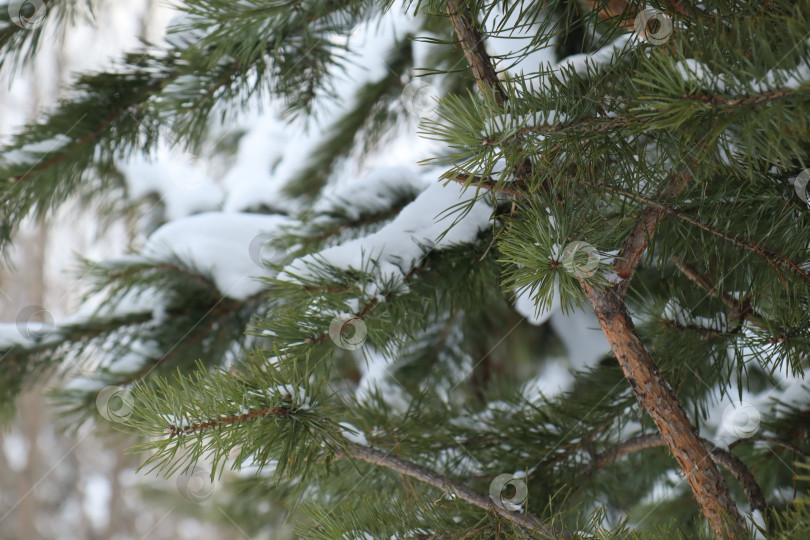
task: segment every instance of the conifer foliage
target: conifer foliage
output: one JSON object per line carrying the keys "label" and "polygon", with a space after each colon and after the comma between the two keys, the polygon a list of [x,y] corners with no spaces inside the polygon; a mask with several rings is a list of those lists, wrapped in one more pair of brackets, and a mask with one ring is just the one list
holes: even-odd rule
{"label": "conifer foliage", "polygon": [[[810,396],[804,383],[810,349],[810,1],[547,1],[183,0],[164,40],[130,52],[107,71],[78,74],[64,100],[19,132],[0,154],[0,246],[7,251],[22,220],[33,213],[46,217],[67,200],[115,201],[142,215],[142,244],[121,259],[82,261],[80,283],[87,288],[87,305],[68,320],[37,324],[31,305],[0,333],[0,410],[7,421],[20,390],[57,373],[62,382],[52,396],[70,426],[89,421],[131,433],[146,472],[177,477],[181,491],[201,505],[219,505],[250,537],[273,537],[288,522],[300,538],[808,538]],[[14,72],[35,61],[41,40],[65,32],[94,6],[86,0],[10,1],[0,9],[0,69]],[[189,488],[195,474],[223,483],[215,498]],[[197,182],[193,195],[170,187],[182,177]],[[158,212],[143,212],[143,195],[159,197]],[[261,120],[243,129],[246,114]]]}

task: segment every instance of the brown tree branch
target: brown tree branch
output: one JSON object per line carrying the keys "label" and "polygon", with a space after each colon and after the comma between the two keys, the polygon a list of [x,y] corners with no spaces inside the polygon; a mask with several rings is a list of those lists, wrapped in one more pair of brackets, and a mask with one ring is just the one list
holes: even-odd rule
{"label": "brown tree branch", "polygon": [[747,498],[752,511],[759,510],[764,516],[768,507],[762,490],[751,472],[748,468],[740,459],[730,452],[724,449],[718,447],[709,441],[703,439],[714,460],[728,470],[735,478],[742,487]]}
{"label": "brown tree branch", "polygon": [[708,277],[699,272],[695,267],[690,264],[682,262],[675,254],[671,258],[678,269],[688,278],[697,284],[715,298],[719,299],[730,309],[729,318],[740,319],[745,319],[761,329],[768,330],[763,317],[759,314],[749,305],[736,299],[727,293],[718,290]]}
{"label": "brown tree branch", "polygon": [[[626,292],[648,244],[650,238],[665,214],[662,209],[648,206],[637,219],[632,230],[625,239],[618,255],[613,262],[617,275],[623,279],[616,287],[618,294],[623,297]],[[691,179],[691,175],[685,173],[673,175],[659,197],[665,199],[677,197],[683,190]]]}
{"label": "brown tree branch", "polygon": [[[734,533],[728,530],[724,516],[730,516],[741,526],[742,520],[716,468],[703,466],[708,456],[729,469],[745,490],[753,509],[764,507],[764,498],[750,473],[745,474],[744,465],[734,456],[712,447],[707,451],[704,445],[695,444],[698,437],[681,407],[677,398],[658,374],[654,364],[636,335],[621,297],[606,297],[592,291],[583,283],[594,307],[601,306],[602,317],[598,317],[615,353],[622,350],[631,352],[632,362],[628,362],[628,355],[620,363],[637,396],[648,411],[657,406],[653,399],[664,398],[664,413],[678,411],[680,427],[671,430],[667,414],[654,416],[660,431],[668,437],[667,443],[687,476],[696,498],[718,534]],[[787,267],[809,280],[810,275],[784,256],[709,227],[660,202],[623,190],[602,186],[608,189],[650,204],[642,213],[623,246],[624,257],[616,260],[630,278],[640,260],[641,254],[659,221],[666,214],[686,221],[732,244],[762,256],[773,266],[778,265]],[[520,181],[502,186],[491,180],[476,176],[457,175],[450,180],[523,197],[525,186]],[[737,313],[748,316],[752,323],[761,325],[763,318],[731,297],[718,296]],[[703,447],[697,452],[699,459],[690,458],[688,452],[674,452],[672,445],[685,443],[685,449]],[[683,267],[688,275],[710,292],[718,293],[710,283]],[[666,198],[680,192],[686,185],[670,184],[662,195]],[[617,450],[613,460],[634,450],[631,445]],[[654,382],[646,385],[646,390],[658,388],[654,395],[645,394],[645,389],[639,388],[639,382]],[[794,446],[780,442],[770,441],[802,453]],[[633,441],[635,445],[643,445],[646,441]]]}
{"label": "brown tree branch", "polygon": [[[752,510],[758,510],[763,513],[767,510],[767,504],[763,493],[755,478],[746,465],[729,451],[716,446],[712,442],[705,439],[700,439],[709,451],[714,461],[728,470],[742,486]],[[597,470],[601,470],[610,463],[632,453],[666,445],[659,434],[650,434],[638,436],[596,455],[593,462],[593,467]],[[586,475],[591,471],[585,471]]]}
{"label": "brown tree branch", "polygon": [[490,497],[435,471],[377,449],[362,445],[352,443],[346,449],[346,454],[350,457],[395,471],[452,494],[473,505],[498,515],[533,533],[540,534],[548,538],[570,538],[570,534],[555,527],[542,523],[539,518],[530,513],[520,514],[511,512],[495,504]]}
{"label": "brown tree branch", "polygon": [[[734,246],[757,255],[778,271],[779,266],[790,270],[810,282],[810,272],[803,269],[801,265],[780,253],[766,246],[760,246],[757,242],[733,236],[705,224],[662,202],[628,190],[607,185],[594,183],[584,179],[571,179],[572,181],[602,189],[633,199],[659,209],[665,214],[688,223]],[[522,197],[526,196],[527,186],[523,182],[517,181],[501,186],[493,180],[474,175],[459,174],[448,178],[449,180],[483,189],[492,190],[517,197]],[[645,220],[652,221],[648,215]]]}
{"label": "brown tree branch", "polygon": [[448,0],[446,6],[447,11],[459,39],[469,66],[473,73],[480,90],[485,96],[494,97],[496,103],[500,108],[507,100],[507,96],[501,85],[489,56],[485,48],[484,41],[469,7],[467,3]]}
{"label": "brown tree branch", "polygon": [[[614,261],[615,272],[624,279],[618,286],[599,290],[592,288],[584,278],[579,280],[617,359],[637,398],[653,419],[662,438],[680,466],[703,513],[719,538],[728,537],[737,538],[744,528],[744,522],[709,452],[683,408],[677,395],[658,371],[655,363],[641,341],[627,312],[624,296],[644,252],[664,214],[660,206],[648,206],[640,215]],[[691,179],[690,174],[679,174],[671,178],[660,196],[666,201],[679,195]]]}
{"label": "brown tree branch", "polygon": [[779,446],[785,449],[790,450],[805,458],[810,459],[810,453],[806,452],[799,447],[791,443],[770,437],[760,437],[754,436],[739,439],[729,444],[729,448],[732,449],[739,445],[760,442],[768,443],[774,445]]}
{"label": "brown tree branch", "polygon": [[[452,494],[473,505],[488,511],[493,512],[521,527],[531,539],[536,537],[531,533],[540,534],[549,539],[566,539],[572,537],[568,532],[541,522],[539,518],[528,512],[522,514],[511,512],[500,506],[496,505],[492,498],[435,471],[375,448],[350,442],[342,454],[337,455],[335,459],[340,459],[343,455],[392,470]],[[254,409],[242,414],[223,415],[218,418],[183,426],[169,424],[163,432],[172,437],[190,435],[266,417],[289,418],[293,413],[287,405]],[[290,402],[290,406],[294,405],[291,396],[286,395]]]}
{"label": "brown tree branch", "polygon": [[630,454],[647,449],[666,445],[659,434],[649,434],[635,437],[615,446],[596,455],[593,460],[593,467],[597,470],[601,470],[610,463]]}
{"label": "brown tree branch", "polygon": [[623,298],[612,287],[598,292],[585,282],[580,281],[615,355],[637,398],[651,416],[664,440],[681,468],[704,515],[710,523],[718,537],[738,538],[744,524],[739,512],[730,495],[722,477],[715,466],[710,453],[702,442],[681,404],[679,399],[660,374],[654,362],[638,336],[627,312]]}
{"label": "brown tree branch", "polygon": [[[619,287],[596,291],[583,280],[581,284],[587,295],[603,330],[636,396],[652,417],[664,440],[686,476],[696,500],[718,537],[729,536],[736,539],[744,523],[717,468],[682,407],[677,396],[659,373],[655,364],[636,333],[624,302],[624,294],[646,247],[667,207],[660,203],[652,208],[645,209],[637,220],[614,263],[614,268],[627,276]],[[682,191],[690,178],[686,175],[673,177],[661,196],[671,197]],[[478,186],[493,189],[497,185],[490,180],[461,175],[453,179],[465,183],[471,180]],[[524,193],[517,188],[516,193]]]}

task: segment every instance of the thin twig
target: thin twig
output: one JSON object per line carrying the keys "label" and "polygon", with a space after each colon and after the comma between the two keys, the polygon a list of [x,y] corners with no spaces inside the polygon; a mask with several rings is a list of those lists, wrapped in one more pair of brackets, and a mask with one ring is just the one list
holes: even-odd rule
{"label": "thin twig", "polygon": [[[659,201],[625,189],[602,184],[598,184],[582,179],[571,179],[579,183],[603,189],[618,194],[659,209],[669,216],[686,222],[734,246],[753,253],[759,256],[778,271],[778,267],[787,268],[810,282],[810,273],[802,268],[799,264],[780,253],[765,246],[761,246],[756,242],[728,234],[703,223],[670,206]],[[457,174],[448,178],[456,182],[499,192],[518,197],[525,197],[527,190],[526,185],[520,181],[510,182],[500,187],[497,182],[474,175]]]}
{"label": "thin twig", "polygon": [[[630,232],[625,239],[618,255],[613,262],[617,274],[622,280],[617,285],[617,291],[620,296],[624,296],[649,242],[651,236],[664,216],[663,209],[652,207],[647,207],[641,213]],[[691,175],[684,173],[672,176],[665,187],[659,195],[663,199],[676,198],[685,188],[691,179]]]}
{"label": "thin twig", "polygon": [[247,413],[230,415],[224,415],[217,419],[210,419],[203,422],[191,424],[185,426],[170,424],[165,428],[164,433],[174,437],[205,432],[215,428],[219,428],[257,419],[263,417],[272,417],[287,418],[291,416],[291,410],[287,407],[264,407],[266,408],[251,410]]}
{"label": "thin twig", "polygon": [[548,538],[571,538],[570,534],[553,526],[545,524],[537,517],[527,512],[522,514],[511,512],[494,503],[492,498],[446,476],[442,475],[435,471],[372,447],[352,443],[346,449],[346,454],[355,459],[370,463],[395,471],[452,494],[473,505],[498,515],[533,533],[539,533]]}
{"label": "thin twig", "polygon": [[747,320],[761,329],[765,330],[769,330],[764,321],[764,318],[749,305],[741,301],[739,301],[729,294],[718,290],[713,284],[709,278],[701,273],[692,265],[681,261],[675,254],[671,258],[675,265],[685,276],[705,290],[713,297],[721,300],[730,309],[729,318],[736,319]]}
{"label": "thin twig", "polygon": [[[729,451],[719,447],[707,439],[700,438],[711,455],[713,460],[728,470],[742,486],[752,510],[758,510],[763,513],[767,508],[767,504],[761,488],[751,472],[743,462]],[[593,469],[600,470],[612,462],[630,454],[652,448],[667,446],[658,433],[638,436],[596,455],[593,460],[592,469],[583,471],[583,475],[589,475]]]}
{"label": "thin twig", "polygon": [[805,458],[810,459],[810,453],[806,452],[799,447],[791,443],[770,437],[760,437],[754,436],[739,439],[729,444],[729,448],[732,449],[739,445],[760,442],[767,443],[785,448],[785,449],[790,450]]}
{"label": "thin twig", "polygon": [[721,336],[729,336],[738,334],[742,327],[740,326],[730,330],[725,330],[698,325],[685,325],[669,320],[661,320],[658,324],[662,327],[675,330],[696,332],[702,334],[704,338],[709,338]]}
{"label": "thin twig", "polygon": [[397,539],[400,540],[431,540],[449,538],[453,537],[455,533],[429,533],[427,534],[421,534],[416,536],[412,536],[405,538]]}

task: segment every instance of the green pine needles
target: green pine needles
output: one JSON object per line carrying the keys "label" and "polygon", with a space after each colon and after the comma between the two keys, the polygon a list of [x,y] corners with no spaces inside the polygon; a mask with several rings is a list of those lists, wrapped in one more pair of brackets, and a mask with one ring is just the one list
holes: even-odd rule
{"label": "green pine needles", "polygon": [[[810,395],[804,381],[810,357],[810,2],[727,2],[482,1],[184,0],[163,44],[145,44],[103,71],[78,75],[62,101],[14,136],[0,154],[0,247],[8,254],[22,220],[33,213],[47,219],[65,201],[114,202],[138,215],[137,170],[122,166],[135,156],[154,156],[164,148],[195,153],[212,164],[223,200],[183,215],[158,214],[158,230],[131,254],[112,260],[83,260],[80,272],[88,306],[70,320],[34,330],[26,315],[0,333],[0,413],[9,420],[20,391],[59,373],[52,397],[74,427],[89,419],[130,433],[144,471],[169,476],[197,474],[222,482],[216,498],[200,497],[195,503],[218,506],[255,538],[435,539],[806,538],[809,528]],[[36,61],[43,31],[25,16],[0,20],[0,69],[15,73]],[[94,3],[50,1],[36,24],[62,32]],[[239,118],[268,111],[282,129],[257,144]],[[158,185],[150,191],[168,200],[170,191]]]}

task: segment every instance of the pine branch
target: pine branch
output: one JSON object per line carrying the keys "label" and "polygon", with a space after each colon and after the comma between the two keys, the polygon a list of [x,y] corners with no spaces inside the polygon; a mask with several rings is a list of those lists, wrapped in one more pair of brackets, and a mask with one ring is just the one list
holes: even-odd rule
{"label": "pine branch", "polygon": [[[472,71],[482,95],[488,98],[493,98],[498,108],[503,108],[509,97],[500,81],[485,47],[484,39],[476,23],[474,15],[468,6],[461,7],[453,0],[448,0],[447,5],[447,11],[450,17],[457,36],[462,46],[468,65]],[[524,179],[531,169],[531,164],[527,158],[517,163],[514,168],[517,176]]]}
{"label": "pine branch", "polygon": [[[33,2],[13,2],[13,0],[0,1],[0,71],[7,67],[10,71],[19,70],[36,59],[44,39],[63,41],[69,26],[80,20],[92,20],[93,3],[87,0],[50,0],[40,5]],[[22,23],[25,7],[32,8],[31,21],[26,24]]]}
{"label": "pine branch", "polygon": [[356,444],[349,444],[346,449],[346,454],[353,458],[390,469],[435,487],[445,492],[454,494],[464,501],[483,509],[495,513],[519,526],[541,534],[548,538],[571,538],[571,533],[543,523],[533,514],[521,514],[513,513],[495,504],[491,498],[435,471],[374,448]]}
{"label": "pine branch", "polygon": [[[358,319],[362,320],[367,315],[380,303],[380,298],[376,296],[365,303],[357,312],[353,314],[353,319]],[[426,269],[430,265],[431,259],[430,253],[423,260],[421,264],[411,269],[403,278],[403,283],[407,283]],[[331,337],[329,331],[326,331],[317,336],[304,338],[303,342],[308,344],[324,342]],[[336,292],[347,290],[342,287],[331,287],[321,288],[320,291]],[[383,296],[383,301],[391,299],[397,290],[393,289],[386,292]],[[312,292],[313,288],[305,286],[304,289]]]}
{"label": "pine branch", "polygon": [[767,247],[761,246],[755,240],[741,239],[739,235],[731,236],[724,232],[704,224],[664,203],[627,190],[606,186],[601,186],[606,189],[658,208],[668,215],[684,221],[701,229],[735,246],[758,255],[776,269],[779,266],[789,269],[806,280],[810,282],[810,272],[806,271],[797,263],[780,253]]}
{"label": "pine branch", "polygon": [[[630,283],[650,240],[650,236],[664,216],[664,211],[659,208],[648,206],[642,212],[636,221],[633,228],[626,238],[614,263],[617,275],[623,280],[616,287],[617,293],[621,296],[625,295]],[[661,192],[660,197],[664,199],[677,197],[685,188],[691,179],[691,175],[684,173],[672,176],[665,189]]]}
{"label": "pine branch", "polygon": [[[648,206],[637,220],[614,263],[617,274],[626,273],[628,283],[621,288],[597,290],[590,286],[584,279],[580,281],[617,359],[636,396],[652,417],[661,435],[686,476],[696,500],[719,538],[727,535],[736,539],[744,528],[744,523],[723,479],[711,459],[710,454],[684,410],[678,397],[659,373],[656,365],[638,336],[626,308],[624,295],[649,239],[653,236],[662,213]],[[677,195],[691,177],[685,175],[668,185],[663,195],[668,198]]]}
{"label": "pine branch", "polygon": [[678,269],[687,277],[705,290],[714,297],[721,300],[732,311],[728,314],[730,319],[736,319],[747,320],[761,329],[768,331],[769,329],[765,323],[764,318],[745,302],[737,300],[727,293],[719,291],[712,283],[707,276],[703,275],[693,266],[687,263],[682,262],[675,254],[671,258]]}
{"label": "pine branch", "polygon": [[313,235],[301,236],[300,243],[304,246],[317,245],[322,242],[347,230],[358,229],[368,225],[386,221],[395,217],[399,214],[410,200],[373,214],[362,216],[357,219],[336,224]]}
{"label": "pine branch", "polygon": [[[596,116],[576,119],[565,122],[533,125],[511,132],[507,137],[497,138],[488,135],[480,140],[481,146],[489,146],[495,144],[505,145],[522,139],[529,135],[583,131],[588,134],[599,133],[613,133],[624,128],[630,128],[639,123],[635,128],[655,129],[655,118],[648,115],[633,115],[633,110],[629,108],[629,113],[622,116]],[[795,97],[797,90],[793,88],[765,90],[757,94],[731,97],[702,93],[680,94],[678,98],[688,101],[706,104],[706,113],[712,112],[712,108],[716,108],[714,114],[729,114],[728,108],[736,107],[756,109],[774,102],[788,98]],[[629,107],[635,106],[636,102],[619,99],[615,103],[625,103]]]}
{"label": "pine branch", "polygon": [[[148,271],[165,271],[180,274],[190,281],[195,282],[212,291],[218,291],[215,283],[211,278],[192,271],[188,268],[184,268],[177,264],[166,262],[157,262],[148,266]],[[140,266],[133,266],[117,271],[111,272],[108,276],[108,280],[120,280],[142,273],[145,269]]]}
{"label": "pine branch", "polygon": [[729,448],[732,449],[740,445],[758,442],[763,442],[782,447],[795,453],[807,459],[810,459],[810,453],[806,452],[796,445],[773,437],[767,437],[753,436],[751,437],[741,438],[729,444]]}
{"label": "pine branch", "polygon": [[593,465],[597,470],[601,470],[610,463],[628,455],[637,452],[650,448],[658,447],[666,445],[659,434],[649,434],[635,437],[615,446],[596,455],[593,460]]}
{"label": "pine branch", "polygon": [[703,439],[714,460],[725,468],[732,474],[742,487],[748,499],[752,511],[757,509],[764,515],[768,507],[762,490],[751,472],[747,467],[740,459],[730,452],[718,447],[711,442]]}
{"label": "pine branch", "polygon": [[[684,221],[734,246],[758,255],[778,271],[778,267],[786,268],[810,282],[810,272],[803,269],[801,265],[775,250],[754,241],[742,238],[738,235],[732,236],[720,230],[705,224],[662,202],[631,191],[604,184],[597,184],[584,179],[571,179],[576,182],[597,188],[601,188],[649,205],[667,215]],[[521,198],[525,197],[528,189],[525,183],[518,181],[510,182],[504,185],[491,179],[478,176],[461,174],[449,177],[451,181],[510,195]],[[653,218],[658,214],[652,210],[645,210],[640,218],[646,223],[659,222]],[[643,229],[634,229],[634,233],[638,238],[631,243],[646,248],[646,237],[640,234]],[[624,256],[642,257],[644,251],[628,250]],[[623,266],[625,272],[629,272],[629,267]],[[627,289],[628,285],[623,284],[621,288]]]}
{"label": "pine branch", "polygon": [[[695,498],[718,537],[730,536],[737,539],[744,528],[744,522],[706,448],[701,442],[695,428],[686,414],[677,396],[659,373],[657,367],[639,338],[627,312],[624,297],[627,286],[623,286],[621,291],[608,288],[595,289],[583,278],[580,283],[592,305],[595,313],[617,359],[636,396],[651,416],[687,478]],[[638,219],[631,235],[626,238],[621,252],[623,259],[630,262],[626,265],[618,259],[613,263],[617,273],[622,272],[631,278],[648,241],[653,235],[659,219],[659,212],[645,211]],[[494,67],[486,54],[475,54],[471,46],[483,46],[478,36],[454,17],[453,22],[460,39],[467,44],[464,52],[484,94],[497,90]],[[683,189],[687,177],[669,185],[664,195],[671,196]],[[454,2],[448,2],[448,12],[457,12]],[[524,165],[533,167],[528,161]]]}
{"label": "pine branch", "polygon": [[580,281],[615,355],[638,400],[650,414],[667,445],[683,471],[697,502],[719,538],[727,536],[738,538],[743,526],[743,521],[720,474],[682,406],[679,399],[660,374],[655,363],[639,338],[628,313],[623,298],[614,290],[595,291],[588,283]]}
{"label": "pine branch", "polygon": [[449,0],[446,8],[463,49],[469,66],[472,70],[479,88],[484,96],[493,97],[497,106],[502,107],[508,98],[499,80],[490,58],[486,50],[483,37],[478,28],[471,10],[465,2],[460,5],[454,0]]}
{"label": "pine branch", "polygon": [[[711,454],[715,462],[721,465],[729,471],[741,485],[747,497],[752,510],[758,510],[764,514],[768,507],[762,490],[751,472],[743,462],[729,451],[719,447],[707,439],[701,439],[704,444]],[[597,455],[593,461],[593,467],[597,470],[601,470],[610,463],[630,454],[648,449],[667,446],[659,434],[650,434],[635,437]]]}
{"label": "pine branch", "polygon": [[289,408],[276,406],[276,407],[267,407],[238,415],[228,415],[198,423],[181,426],[170,424],[165,428],[165,433],[171,436],[182,436],[202,433],[211,429],[220,428],[233,425],[263,417],[289,418],[291,413]]}

